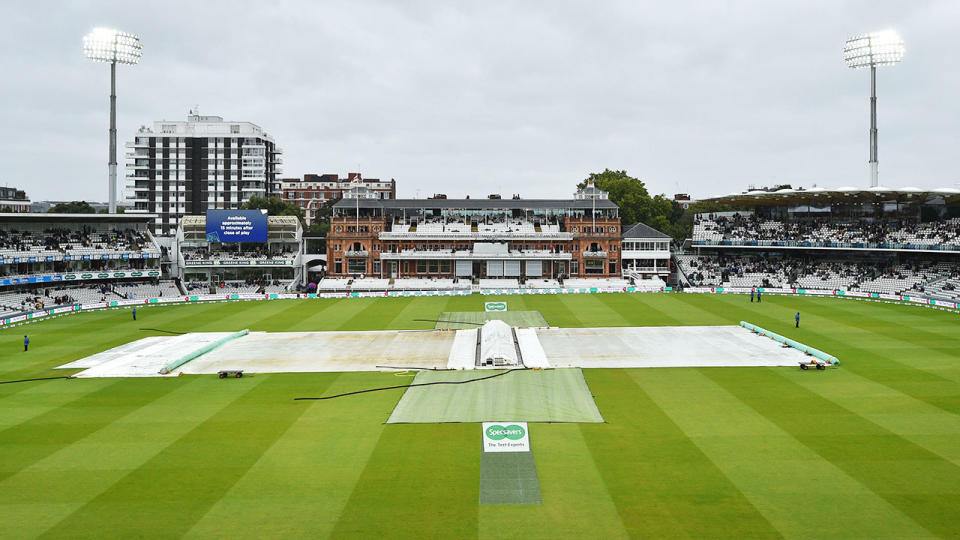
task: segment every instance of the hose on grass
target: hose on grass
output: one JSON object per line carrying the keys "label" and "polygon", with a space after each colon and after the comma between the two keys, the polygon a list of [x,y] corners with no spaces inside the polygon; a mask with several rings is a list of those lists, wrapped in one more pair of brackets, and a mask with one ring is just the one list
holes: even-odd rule
{"label": "hose on grass", "polygon": [[16,380],[4,381],[0,381],[0,384],[9,384],[26,382],[39,381],[51,380],[64,379],[69,379],[73,376],[55,376],[57,377],[52,377],[32,378]]}
{"label": "hose on grass", "polygon": [[188,333],[189,332],[179,332],[153,328],[141,328],[138,330],[145,331],[152,331],[166,333],[176,335],[184,335]]}
{"label": "hose on grass", "polygon": [[527,368],[513,369],[504,371],[488,376],[460,381],[438,381],[426,383],[410,384],[376,388],[349,392],[330,396],[320,397],[299,397],[293,399],[296,400],[325,400],[378,391],[438,385],[455,385],[464,384],[481,381],[503,376],[518,371],[526,371]]}

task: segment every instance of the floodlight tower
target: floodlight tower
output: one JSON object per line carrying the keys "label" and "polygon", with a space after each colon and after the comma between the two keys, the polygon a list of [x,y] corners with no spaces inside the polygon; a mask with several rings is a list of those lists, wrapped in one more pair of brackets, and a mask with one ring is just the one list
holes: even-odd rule
{"label": "floodlight tower", "polygon": [[846,41],[843,51],[844,59],[848,67],[855,69],[869,67],[871,75],[870,122],[870,187],[879,186],[878,175],[876,105],[876,67],[884,65],[894,65],[902,60],[904,53],[904,42],[894,30],[884,30],[854,37]]}
{"label": "floodlight tower", "polygon": [[142,47],[137,35],[106,28],[96,28],[83,38],[83,47],[85,55],[93,61],[110,63],[111,72],[110,117],[109,140],[109,160],[108,164],[109,176],[109,210],[111,214],[116,213],[116,177],[117,173],[116,140],[116,64],[136,65],[142,56]]}

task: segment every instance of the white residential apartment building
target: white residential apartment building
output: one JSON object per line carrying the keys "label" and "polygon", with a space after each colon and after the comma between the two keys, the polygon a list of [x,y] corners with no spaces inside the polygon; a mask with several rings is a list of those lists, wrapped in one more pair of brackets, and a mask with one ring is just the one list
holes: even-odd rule
{"label": "white residential apartment building", "polygon": [[250,122],[225,121],[220,116],[202,116],[193,109],[184,121],[155,121],[152,128],[141,127],[132,142],[127,143],[126,184],[128,201],[134,206],[127,212],[154,214],[153,233],[160,235],[175,235],[180,218],[185,215],[204,215],[207,209],[235,209],[254,196],[281,196],[280,180],[282,151],[261,127]]}

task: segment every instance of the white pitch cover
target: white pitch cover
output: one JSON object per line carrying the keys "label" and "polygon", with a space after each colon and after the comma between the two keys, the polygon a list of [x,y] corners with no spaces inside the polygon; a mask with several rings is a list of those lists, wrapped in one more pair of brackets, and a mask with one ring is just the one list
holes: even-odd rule
{"label": "white pitch cover", "polygon": [[528,427],[526,422],[502,421],[504,422],[486,422],[482,423],[483,452],[530,452],[530,445]]}

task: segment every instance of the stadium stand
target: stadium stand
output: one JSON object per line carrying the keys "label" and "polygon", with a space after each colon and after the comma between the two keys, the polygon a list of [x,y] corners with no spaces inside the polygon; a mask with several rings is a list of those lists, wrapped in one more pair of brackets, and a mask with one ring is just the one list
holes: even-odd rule
{"label": "stadium stand", "polygon": [[838,290],[858,290],[866,292],[901,294],[911,291],[926,292],[929,287],[927,283],[948,285],[951,277],[957,270],[957,266],[946,263],[923,262],[894,264],[882,261],[856,261],[826,260],[787,256],[701,255],[683,254],[675,256],[681,270],[693,285],[727,287],[784,287]]}
{"label": "stadium stand", "polygon": [[815,219],[787,222],[764,219],[756,215],[736,213],[730,216],[698,215],[695,219],[693,234],[693,244],[712,244],[716,243],[770,245],[854,246],[871,247],[887,246],[908,249],[930,249],[934,247],[953,246],[960,251],[960,217],[923,223],[904,219],[884,221]]}

